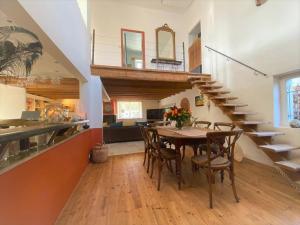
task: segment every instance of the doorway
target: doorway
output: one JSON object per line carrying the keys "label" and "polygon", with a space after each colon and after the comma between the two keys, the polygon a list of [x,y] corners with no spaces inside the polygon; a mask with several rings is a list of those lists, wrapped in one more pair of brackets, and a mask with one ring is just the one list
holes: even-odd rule
{"label": "doorway", "polygon": [[189,72],[196,73],[202,73],[202,69],[201,52],[201,25],[199,21],[189,33],[189,47],[188,51],[189,55]]}

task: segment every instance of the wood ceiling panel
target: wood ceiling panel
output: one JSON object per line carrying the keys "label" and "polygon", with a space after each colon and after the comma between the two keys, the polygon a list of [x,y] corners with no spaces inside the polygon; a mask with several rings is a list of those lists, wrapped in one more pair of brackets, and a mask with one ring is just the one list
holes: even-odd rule
{"label": "wood ceiling panel", "polygon": [[29,85],[26,88],[27,93],[45,97],[52,99],[79,99],[79,82],[77,79],[73,78],[65,78],[61,80],[60,84],[52,84],[51,82],[45,83],[37,83]]}
{"label": "wood ceiling panel", "polygon": [[159,100],[172,95],[191,88],[191,85],[187,82],[154,81],[136,80],[113,79],[105,78],[101,78],[102,82],[109,96],[113,99],[148,99]]}

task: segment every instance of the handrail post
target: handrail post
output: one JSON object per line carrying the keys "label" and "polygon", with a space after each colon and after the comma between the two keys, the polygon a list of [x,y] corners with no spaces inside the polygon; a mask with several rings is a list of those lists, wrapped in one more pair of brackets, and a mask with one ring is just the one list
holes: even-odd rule
{"label": "handrail post", "polygon": [[92,58],[91,62],[92,60],[92,65],[94,65],[94,58],[95,44],[95,29],[93,29],[92,38]]}
{"label": "handrail post", "polygon": [[186,71],[185,58],[185,45],[183,41],[182,45],[183,51],[183,71],[185,72]]}

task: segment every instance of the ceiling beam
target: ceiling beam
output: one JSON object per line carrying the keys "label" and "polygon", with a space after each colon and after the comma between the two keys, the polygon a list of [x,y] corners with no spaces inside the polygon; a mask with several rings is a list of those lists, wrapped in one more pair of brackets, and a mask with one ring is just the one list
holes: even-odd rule
{"label": "ceiling beam", "polygon": [[95,65],[91,65],[91,73],[94,75],[100,76],[102,78],[118,79],[129,80],[135,80],[154,81],[158,81],[181,82],[187,82],[188,78],[188,76],[193,75],[197,75],[200,77],[206,78],[210,79],[210,75],[206,74],[197,74],[186,72],[171,71],[167,71],[148,69],[138,69],[128,68],[113,66]]}

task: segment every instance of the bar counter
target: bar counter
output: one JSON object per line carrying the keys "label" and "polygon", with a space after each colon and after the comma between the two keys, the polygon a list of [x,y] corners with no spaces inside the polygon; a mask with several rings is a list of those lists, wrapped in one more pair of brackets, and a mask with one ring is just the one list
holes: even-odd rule
{"label": "bar counter", "polygon": [[86,124],[90,121],[86,120],[82,120],[82,121],[73,122],[53,123],[44,124],[36,125],[25,127],[18,127],[14,128],[0,129],[0,144],[12,141],[14,140],[21,139],[50,132],[59,130],[72,127],[72,126],[77,125]]}
{"label": "bar counter", "polygon": [[[56,144],[84,130],[85,125],[90,121],[87,120],[80,121],[74,122],[50,123],[43,123],[39,122],[28,124],[28,122],[25,126],[9,128],[0,129],[0,174],[25,161],[38,153],[45,150],[54,144]],[[30,142],[30,140],[34,139],[39,141]],[[43,141],[40,141],[39,137],[43,137]]]}
{"label": "bar counter", "polygon": [[[102,128],[93,128],[73,130],[77,125],[81,127],[89,121],[81,121],[74,123],[51,124],[39,125],[33,124],[31,127],[13,128],[6,130],[1,130],[1,140],[5,140],[9,139],[29,137],[32,141],[40,135],[41,132],[47,135],[46,144],[50,141],[50,145],[41,146],[41,142],[37,141],[37,147],[32,147],[29,149],[20,150],[12,162],[13,156],[1,161],[8,163],[6,167],[0,169],[0,224],[11,225],[53,225],[57,218],[77,184],[85,169],[89,162],[89,154],[93,146],[102,141]],[[56,132],[58,138],[51,139]],[[19,141],[12,141],[17,145]],[[31,136],[38,134],[37,137]]]}

